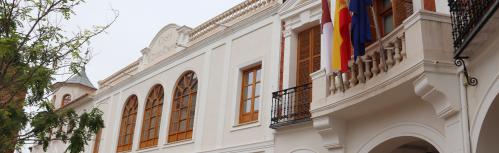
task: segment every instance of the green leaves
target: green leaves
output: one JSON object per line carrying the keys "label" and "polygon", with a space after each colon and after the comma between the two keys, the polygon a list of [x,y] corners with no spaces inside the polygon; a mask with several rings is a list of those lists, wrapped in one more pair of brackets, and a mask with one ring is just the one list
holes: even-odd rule
{"label": "green leaves", "polygon": [[[115,21],[103,26],[95,26],[91,29],[75,32],[70,35],[60,27],[60,21],[52,17],[63,17],[66,21],[76,14],[73,9],[85,1],[81,0],[13,0],[13,1],[0,1],[0,122],[0,152],[7,152],[26,144],[41,144],[45,150],[52,140],[60,140],[69,144],[66,152],[76,153],[83,151],[85,145],[95,133],[105,126],[102,117],[102,112],[96,108],[78,113],[71,109],[62,109],[56,110],[52,104],[47,98],[53,91],[50,86],[54,83],[54,76],[61,74],[74,74],[80,71],[89,60],[89,40],[107,29]],[[36,107],[36,111],[28,110]]]}

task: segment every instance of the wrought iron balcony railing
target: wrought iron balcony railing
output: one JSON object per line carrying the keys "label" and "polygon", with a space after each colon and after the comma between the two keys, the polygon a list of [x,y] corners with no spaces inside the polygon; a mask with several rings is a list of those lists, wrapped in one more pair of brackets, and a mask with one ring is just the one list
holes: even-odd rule
{"label": "wrought iron balcony railing", "polygon": [[448,0],[449,4],[452,21],[453,35],[454,41],[455,55],[458,59],[461,53],[474,36],[481,28],[488,19],[497,8],[497,4],[498,0]]}
{"label": "wrought iron balcony railing", "polygon": [[310,111],[310,105],[312,98],[312,83],[307,84],[291,88],[275,92],[273,92],[273,97],[271,115],[271,123],[270,128],[276,129],[277,128],[288,125],[302,122],[309,121],[311,116]]}

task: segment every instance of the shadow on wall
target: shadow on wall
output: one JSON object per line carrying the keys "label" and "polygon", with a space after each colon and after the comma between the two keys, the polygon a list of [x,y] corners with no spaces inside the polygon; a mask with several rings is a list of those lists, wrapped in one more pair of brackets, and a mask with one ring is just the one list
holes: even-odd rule
{"label": "shadow on wall", "polygon": [[432,145],[424,140],[414,137],[409,136],[405,136],[403,137],[399,137],[388,140],[380,144],[368,152],[370,153],[439,153],[439,151]]}
{"label": "shadow on wall", "polygon": [[497,142],[499,142],[499,94],[497,94],[489,109],[485,118],[483,122],[479,137],[478,142],[476,153],[489,153],[496,152],[499,150],[499,146]]}

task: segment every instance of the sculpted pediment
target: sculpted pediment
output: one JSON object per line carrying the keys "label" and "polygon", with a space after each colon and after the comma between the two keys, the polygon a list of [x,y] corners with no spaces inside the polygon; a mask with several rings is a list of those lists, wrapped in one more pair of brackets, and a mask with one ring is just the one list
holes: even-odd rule
{"label": "sculpted pediment", "polygon": [[191,28],[184,26],[179,26],[175,24],[169,24],[161,29],[156,35],[149,45],[149,46],[145,48],[141,51],[143,55],[141,65],[141,69],[145,68],[158,62],[165,58],[166,58],[182,50],[186,47],[185,45],[188,41]]}

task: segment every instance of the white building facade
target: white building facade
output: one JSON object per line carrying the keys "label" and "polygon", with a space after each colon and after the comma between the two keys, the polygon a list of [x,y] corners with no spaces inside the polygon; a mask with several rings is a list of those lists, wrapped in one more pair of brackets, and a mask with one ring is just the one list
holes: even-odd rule
{"label": "white building facade", "polygon": [[[84,150],[89,153],[112,153],[117,152],[148,153],[324,153],[497,153],[499,145],[494,145],[499,139],[499,68],[499,45],[499,35],[494,28],[498,24],[497,0],[484,0],[484,13],[476,16],[488,16],[471,34],[463,33],[464,37],[459,37],[456,24],[460,20],[445,0],[374,0],[375,15],[380,23],[381,41],[373,41],[366,49],[366,55],[349,62],[349,73],[326,74],[322,67],[324,59],[321,38],[320,21],[322,13],[320,0],[247,0],[195,28],[170,24],[161,29],[148,46],[141,50],[143,56],[118,72],[99,82],[99,88],[95,89],[84,75],[72,80],[77,81],[60,83],[54,101],[56,108],[69,107],[81,112],[96,107],[104,112],[105,127]],[[61,153],[67,148],[63,143],[54,141],[46,152]],[[456,66],[460,58],[465,56],[465,66]],[[33,146],[33,152],[43,152],[40,146]],[[465,42],[463,46],[455,45],[455,40]],[[480,83],[475,85],[471,77],[476,77]]]}

